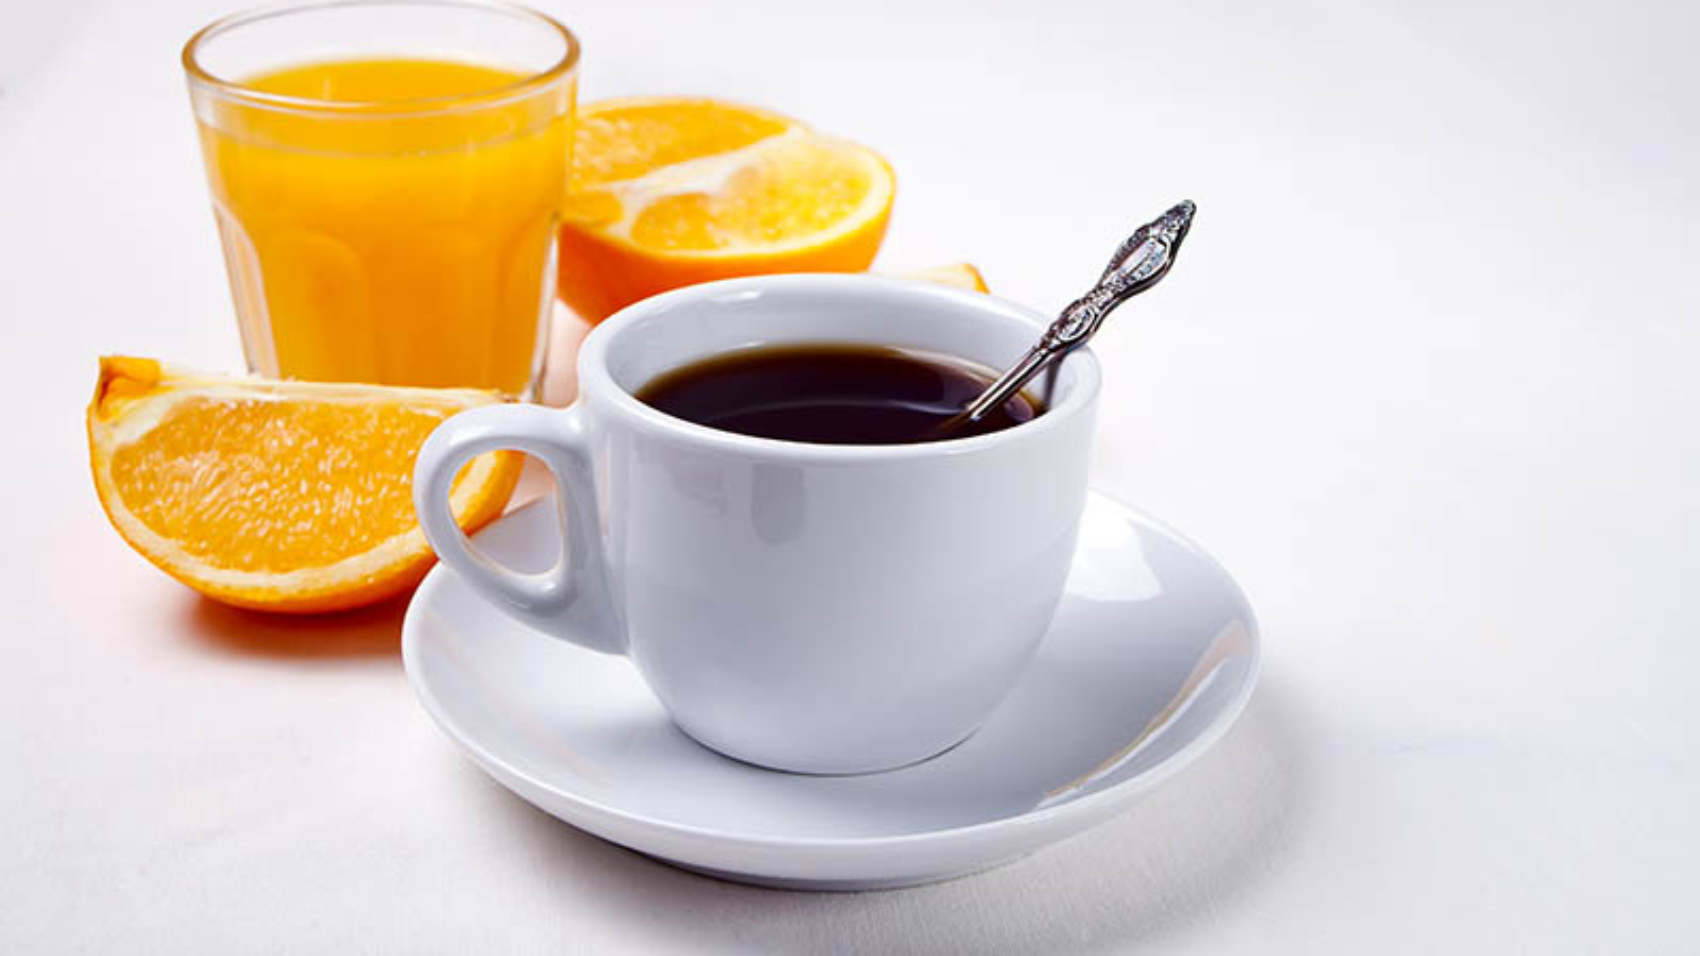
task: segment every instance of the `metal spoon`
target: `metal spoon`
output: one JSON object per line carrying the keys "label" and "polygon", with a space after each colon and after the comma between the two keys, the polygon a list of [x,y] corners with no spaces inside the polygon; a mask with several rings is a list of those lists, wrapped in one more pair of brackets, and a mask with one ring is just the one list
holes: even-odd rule
{"label": "metal spoon", "polygon": [[1034,347],[960,412],[933,428],[935,437],[977,421],[1007,401],[1041,371],[1086,342],[1094,335],[1109,314],[1128,299],[1151,288],[1166,276],[1191,225],[1197,207],[1190,201],[1181,201],[1157,219],[1141,227],[1120,245],[1095,286],[1063,310]]}

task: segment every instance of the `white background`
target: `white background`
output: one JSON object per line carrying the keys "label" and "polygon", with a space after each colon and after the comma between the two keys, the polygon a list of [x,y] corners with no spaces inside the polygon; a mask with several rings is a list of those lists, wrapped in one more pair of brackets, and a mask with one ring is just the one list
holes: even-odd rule
{"label": "white background", "polygon": [[1127,229],[1185,195],[1201,214],[1176,274],[1099,337],[1108,380],[1095,482],[1183,529],[1217,554],[1246,586],[1267,631],[1264,680],[1238,728],[1196,767],[1114,823],[1005,869],[928,889],[850,896],[776,894],[685,875],[578,834],[511,797],[457,755],[409,695],[395,651],[395,608],[300,628],[203,603],[130,553],[103,519],[87,476],[82,417],[100,352],[130,352],[234,371],[242,361],[176,56],[182,41],[230,0],[155,5],[5,1],[0,10],[0,378],[6,427],[0,598],[0,952],[696,952],[1692,953],[1700,944],[1694,861],[1700,848],[1700,295],[1700,194],[1700,15],[1692,4],[1390,2],[1026,3],[547,2],[586,43],[582,96],[691,92],[756,101],[881,148],[899,172],[900,192],[882,268],[971,259],[1001,294],[1047,309],[1073,298]]}

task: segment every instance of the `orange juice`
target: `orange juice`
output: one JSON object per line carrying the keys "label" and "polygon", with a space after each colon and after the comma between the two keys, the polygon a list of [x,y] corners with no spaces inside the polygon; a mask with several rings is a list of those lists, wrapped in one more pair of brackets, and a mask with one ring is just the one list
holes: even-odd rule
{"label": "orange juice", "polygon": [[540,368],[547,310],[552,302],[554,239],[568,173],[573,91],[571,76],[546,87],[525,86],[523,74],[447,60],[376,58],[311,63],[243,78],[236,97],[197,103],[203,151],[249,364],[263,374],[312,380],[493,388],[516,395],[529,391]]}

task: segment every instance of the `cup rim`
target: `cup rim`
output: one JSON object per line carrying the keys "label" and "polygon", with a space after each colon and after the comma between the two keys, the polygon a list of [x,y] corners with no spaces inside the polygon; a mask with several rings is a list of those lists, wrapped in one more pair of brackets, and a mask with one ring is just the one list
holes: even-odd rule
{"label": "cup rim", "polygon": [[[310,0],[270,4],[227,15],[208,24],[192,35],[181,50],[181,61],[190,85],[254,107],[307,115],[357,114],[362,117],[420,117],[502,106],[542,90],[571,75],[580,59],[581,46],[575,35],[560,22],[540,11],[502,0]],[[198,54],[204,42],[235,29],[304,12],[351,7],[401,7],[406,6],[455,7],[499,13],[527,20],[556,34],[563,42],[563,53],[553,64],[509,83],[472,93],[362,101],[336,100],[271,93],[248,87],[244,82],[215,75],[200,63]]]}
{"label": "cup rim", "polygon": [[589,395],[636,427],[721,451],[764,455],[793,461],[863,463],[970,454],[1034,437],[1063,426],[1095,404],[1101,385],[1100,366],[1090,348],[1079,348],[1065,359],[1079,378],[1068,394],[1038,417],[994,432],[933,442],[863,445],[813,443],[743,435],[692,422],[652,408],[614,380],[607,366],[607,351],[624,330],[657,311],[694,301],[769,291],[808,291],[824,295],[854,294],[858,290],[941,301],[964,311],[1014,320],[1031,326],[1036,337],[1049,321],[1030,308],[988,294],[952,288],[931,282],[862,274],[820,273],[755,276],[715,281],[673,290],[628,306],[594,327],[581,344],[578,361],[580,395],[575,408]]}

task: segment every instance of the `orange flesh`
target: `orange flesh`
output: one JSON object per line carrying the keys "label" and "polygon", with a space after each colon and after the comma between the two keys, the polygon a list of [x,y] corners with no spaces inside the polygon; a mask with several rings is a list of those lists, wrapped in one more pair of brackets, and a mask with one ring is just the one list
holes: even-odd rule
{"label": "orange flesh", "polygon": [[[350,404],[288,404],[267,400],[196,397],[180,403],[143,438],[114,452],[111,474],[129,510],[154,532],[177,543],[192,556],[235,570],[280,572],[325,565],[371,548],[414,524],[410,475],[385,464],[408,461],[431,430],[453,411]],[[336,489],[329,496],[315,491],[328,486]]]}

